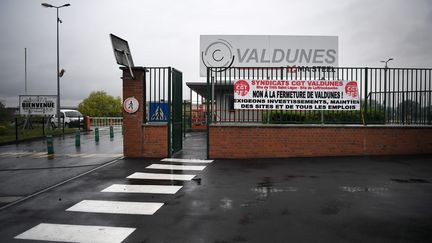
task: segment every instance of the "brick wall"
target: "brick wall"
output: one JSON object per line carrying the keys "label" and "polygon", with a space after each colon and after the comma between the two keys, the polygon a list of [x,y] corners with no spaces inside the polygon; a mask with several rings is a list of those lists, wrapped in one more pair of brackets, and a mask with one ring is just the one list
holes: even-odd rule
{"label": "brick wall", "polygon": [[295,157],[338,156],[369,155],[410,154],[432,153],[432,128],[412,127],[394,127],[382,126],[378,127],[348,126],[269,126],[243,126],[213,125],[209,127],[209,158],[262,158]]}
{"label": "brick wall", "polygon": [[142,126],[143,131],[142,155],[139,157],[156,158],[166,158],[168,155],[168,128],[166,123],[162,124],[146,124]]}
{"label": "brick wall", "polygon": [[124,139],[123,140],[123,152],[125,157],[141,157],[162,158],[167,157],[168,146],[167,139],[167,124],[157,125],[145,125],[144,115],[145,113],[144,89],[144,81],[145,69],[141,67],[134,67],[132,70],[136,79],[134,80],[130,78],[129,69],[125,68],[122,68],[123,74],[123,99],[130,97],[134,97],[138,100],[140,107],[136,113],[130,114],[123,110]]}

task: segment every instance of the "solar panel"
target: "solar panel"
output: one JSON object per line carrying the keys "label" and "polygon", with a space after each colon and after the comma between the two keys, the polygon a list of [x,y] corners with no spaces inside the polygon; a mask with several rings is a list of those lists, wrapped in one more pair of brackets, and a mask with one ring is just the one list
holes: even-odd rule
{"label": "solar panel", "polygon": [[125,40],[113,34],[110,34],[110,36],[114,53],[116,60],[117,64],[122,65],[128,67],[132,67],[134,66],[131,53],[129,47],[128,42]]}
{"label": "solar panel", "polygon": [[[134,80],[135,78],[132,69],[133,65],[134,66],[131,53],[129,47],[128,42],[125,40],[119,37],[112,34],[110,34],[110,38],[112,43],[113,49],[117,64],[128,67],[130,73],[130,77]],[[129,79],[131,78],[125,77],[121,78],[124,79]]]}

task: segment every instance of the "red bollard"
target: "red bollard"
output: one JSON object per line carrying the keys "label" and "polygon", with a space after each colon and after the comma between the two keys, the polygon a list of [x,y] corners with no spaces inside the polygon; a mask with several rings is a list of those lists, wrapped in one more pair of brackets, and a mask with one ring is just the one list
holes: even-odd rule
{"label": "red bollard", "polygon": [[85,125],[86,125],[85,129],[88,131],[90,131],[91,124],[90,123],[90,117],[88,116],[85,117],[86,120]]}

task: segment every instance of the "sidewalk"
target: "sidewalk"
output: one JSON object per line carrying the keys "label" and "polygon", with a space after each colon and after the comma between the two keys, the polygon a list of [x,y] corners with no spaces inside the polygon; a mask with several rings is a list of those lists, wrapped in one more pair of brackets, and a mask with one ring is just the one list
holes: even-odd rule
{"label": "sidewalk", "polygon": [[110,140],[109,133],[109,129],[100,128],[100,140],[97,144],[94,139],[94,131],[81,133],[81,147],[75,147],[75,134],[69,134],[58,137],[54,137],[53,141],[55,154],[51,155],[47,155],[47,149],[46,140],[39,140],[24,142],[14,145],[10,145],[0,146],[0,188],[0,207],[34,193],[48,187],[88,171],[116,158],[122,157],[122,144],[123,140],[120,127],[114,130],[114,139]]}

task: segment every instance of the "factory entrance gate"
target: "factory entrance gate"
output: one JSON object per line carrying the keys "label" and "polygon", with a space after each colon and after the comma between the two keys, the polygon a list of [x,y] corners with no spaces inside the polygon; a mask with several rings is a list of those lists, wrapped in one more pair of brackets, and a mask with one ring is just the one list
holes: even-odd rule
{"label": "factory entrance gate", "polygon": [[[127,68],[122,68],[123,72],[123,87],[124,147],[124,155],[127,157],[148,157],[153,158],[170,157],[175,153],[181,150],[183,146],[183,121],[182,72],[172,67],[132,67],[131,70]],[[134,105],[134,101],[136,110],[127,110]]]}

